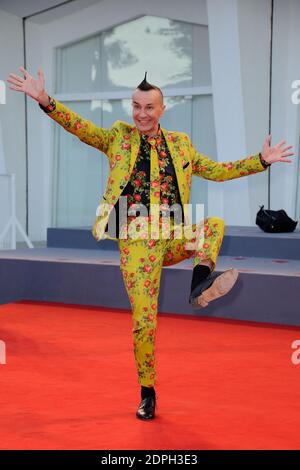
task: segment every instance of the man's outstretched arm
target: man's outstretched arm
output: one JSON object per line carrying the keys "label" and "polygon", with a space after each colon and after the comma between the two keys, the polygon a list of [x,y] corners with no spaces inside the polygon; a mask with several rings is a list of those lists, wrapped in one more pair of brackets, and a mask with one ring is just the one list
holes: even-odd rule
{"label": "man's outstretched arm", "polygon": [[285,162],[292,162],[286,158],[295,154],[287,151],[293,147],[291,146],[284,147],[285,141],[281,141],[276,145],[272,147],[270,146],[271,136],[269,135],[265,140],[262,151],[259,153],[250,156],[240,160],[225,162],[216,162],[205,155],[197,151],[192,144],[190,148],[192,159],[192,169],[194,174],[209,180],[218,181],[224,181],[250,175],[253,174],[264,171],[273,163],[278,161]]}
{"label": "man's outstretched arm", "polygon": [[20,69],[24,74],[24,78],[11,73],[7,81],[12,84],[9,88],[13,90],[23,92],[38,102],[41,109],[66,130],[75,135],[82,141],[100,150],[105,153],[107,153],[110,141],[112,130],[98,127],[94,124],[79,115],[57,100],[49,96],[45,89],[45,79],[41,67],[38,71],[38,79],[34,79],[22,66]]}

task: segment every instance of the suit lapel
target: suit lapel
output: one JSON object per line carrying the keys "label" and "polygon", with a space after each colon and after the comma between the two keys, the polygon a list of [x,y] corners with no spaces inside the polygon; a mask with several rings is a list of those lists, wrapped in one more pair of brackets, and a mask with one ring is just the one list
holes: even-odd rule
{"label": "suit lapel", "polygon": [[162,128],[162,131],[164,135],[169,151],[171,155],[176,174],[178,185],[182,203],[183,203],[184,199],[184,174],[180,155],[174,146],[173,137],[173,133],[170,133],[166,130]]}
{"label": "suit lapel", "polygon": [[131,135],[131,149],[130,166],[129,175],[131,175],[133,168],[137,158],[138,153],[140,146],[140,138],[139,133],[137,127],[133,128]]}

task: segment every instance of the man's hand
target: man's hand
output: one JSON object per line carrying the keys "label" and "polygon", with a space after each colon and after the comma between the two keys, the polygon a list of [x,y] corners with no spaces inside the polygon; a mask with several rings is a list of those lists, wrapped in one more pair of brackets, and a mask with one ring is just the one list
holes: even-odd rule
{"label": "man's hand", "polygon": [[268,135],[264,142],[263,147],[263,149],[261,153],[262,158],[266,163],[271,164],[275,162],[292,162],[292,160],[289,160],[285,157],[291,156],[296,154],[287,151],[292,148],[292,146],[283,147],[285,146],[283,145],[287,142],[283,140],[276,145],[272,147],[270,146],[271,140],[271,135]]}
{"label": "man's hand", "polygon": [[13,84],[8,88],[13,90],[26,93],[29,96],[37,101],[44,106],[47,106],[49,103],[49,99],[47,94],[45,90],[45,81],[43,72],[41,68],[38,69],[38,76],[37,80],[32,77],[23,67],[20,67],[21,72],[23,72],[24,78],[14,74],[10,72],[7,82]]}

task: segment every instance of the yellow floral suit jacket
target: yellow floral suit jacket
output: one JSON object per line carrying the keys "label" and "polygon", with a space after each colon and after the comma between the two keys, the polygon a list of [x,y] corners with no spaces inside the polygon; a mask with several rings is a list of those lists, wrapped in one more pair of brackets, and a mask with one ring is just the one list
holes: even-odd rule
{"label": "yellow floral suit jacket", "polygon": [[[105,231],[110,212],[120,196],[129,179],[136,160],[140,144],[140,135],[137,128],[125,122],[119,120],[114,123],[111,128],[101,128],[72,111],[58,100],[54,100],[56,105],[54,111],[48,111],[47,114],[67,131],[75,135],[82,141],[104,153],[109,159],[110,172],[107,182],[106,189],[98,206],[96,218],[92,230],[94,238],[98,241],[104,238],[111,238]],[[173,162],[176,174],[183,207],[189,203],[192,178],[192,175],[219,182],[246,176],[267,170],[260,161],[260,153],[240,160],[229,162],[215,162],[205,155],[197,151],[193,146],[188,135],[182,132],[171,131],[161,128],[167,143]],[[185,213],[186,220],[189,214]]]}

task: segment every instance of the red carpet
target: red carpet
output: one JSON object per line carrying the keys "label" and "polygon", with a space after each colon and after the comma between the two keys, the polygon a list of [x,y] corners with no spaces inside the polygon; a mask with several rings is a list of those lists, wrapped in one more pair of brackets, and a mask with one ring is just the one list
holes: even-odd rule
{"label": "red carpet", "polygon": [[291,343],[300,337],[300,328],[292,328],[212,320],[174,315],[160,315],[156,349],[158,378],[156,387],[158,399],[157,418],[151,422],[139,421],[134,414],[140,398],[133,358],[131,332],[131,317],[129,312],[84,307],[37,303],[17,303],[0,306],[0,339],[6,343],[6,364],[0,366],[0,449],[262,449],[300,449],[300,405],[299,401],[300,379],[300,367],[291,362]]}

